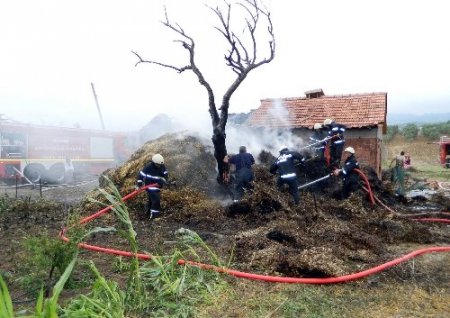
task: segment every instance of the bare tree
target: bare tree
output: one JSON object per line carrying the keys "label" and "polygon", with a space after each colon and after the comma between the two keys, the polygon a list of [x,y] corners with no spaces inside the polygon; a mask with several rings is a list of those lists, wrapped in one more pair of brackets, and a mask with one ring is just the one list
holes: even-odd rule
{"label": "bare tree", "polygon": [[[259,0],[241,0],[234,5],[244,11],[244,32],[238,36],[233,30],[231,22],[232,5],[225,1],[226,10],[222,10],[218,7],[208,7],[218,17],[220,24],[216,28],[225,39],[229,47],[224,57],[226,64],[235,73],[236,77],[224,94],[219,108],[216,107],[214,92],[195,62],[195,40],[187,34],[180,25],[171,23],[166,10],[163,25],[177,33],[180,39],[176,40],[189,52],[189,64],[182,66],[176,66],[155,61],[143,59],[137,52],[131,52],[139,58],[136,66],[142,63],[150,63],[175,70],[179,73],[190,70],[196,75],[200,83],[206,90],[208,94],[209,111],[212,122],[213,130],[212,140],[214,147],[214,153],[218,166],[218,174],[217,179],[219,183],[227,183],[229,167],[223,160],[227,154],[225,129],[227,124],[230,98],[251,71],[273,60],[275,52],[275,40],[270,12],[260,4]],[[267,26],[267,36],[268,57],[257,57],[258,44],[256,35],[257,27],[262,24]]]}

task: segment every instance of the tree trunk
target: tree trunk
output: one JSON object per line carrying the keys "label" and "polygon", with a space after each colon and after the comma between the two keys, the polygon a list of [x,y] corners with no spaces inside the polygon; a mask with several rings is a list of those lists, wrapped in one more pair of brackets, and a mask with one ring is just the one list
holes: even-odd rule
{"label": "tree trunk", "polygon": [[214,155],[216,159],[217,163],[218,170],[217,181],[221,184],[227,184],[229,181],[229,164],[222,161],[227,154],[226,143],[225,144],[226,138],[226,134],[222,129],[214,128],[214,132],[212,137],[212,141],[214,146]]}

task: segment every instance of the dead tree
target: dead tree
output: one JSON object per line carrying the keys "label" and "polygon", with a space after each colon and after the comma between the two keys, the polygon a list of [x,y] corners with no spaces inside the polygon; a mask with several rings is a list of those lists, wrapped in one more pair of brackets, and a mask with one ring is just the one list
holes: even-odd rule
{"label": "dead tree", "polygon": [[[217,179],[219,183],[227,183],[229,167],[223,160],[227,154],[226,143],[226,127],[228,116],[230,98],[251,71],[273,60],[275,52],[275,40],[270,12],[260,4],[258,0],[241,0],[235,6],[245,11],[244,32],[239,36],[232,30],[231,17],[232,5],[225,1],[226,10],[222,10],[217,7],[209,7],[218,18],[220,23],[216,28],[228,43],[229,48],[224,57],[226,64],[235,73],[236,77],[224,94],[219,108],[216,107],[214,92],[195,62],[195,42],[193,38],[186,34],[183,28],[178,23],[172,24],[168,17],[167,10],[165,10],[165,20],[162,24],[177,33],[180,39],[176,40],[189,52],[189,64],[180,67],[155,61],[143,59],[137,52],[131,52],[139,58],[136,66],[142,63],[150,63],[175,70],[180,73],[190,69],[197,77],[199,82],[206,90],[208,95],[209,111],[212,122],[213,131],[212,140],[214,147],[214,153],[218,166],[218,174]],[[268,56],[260,58],[257,54],[258,43],[256,33],[257,27],[264,23],[267,27],[267,36]]]}

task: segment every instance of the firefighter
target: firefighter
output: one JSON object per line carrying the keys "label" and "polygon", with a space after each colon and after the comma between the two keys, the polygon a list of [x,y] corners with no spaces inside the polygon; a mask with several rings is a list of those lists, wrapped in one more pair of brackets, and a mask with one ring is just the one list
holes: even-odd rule
{"label": "firefighter", "polygon": [[288,146],[282,146],[279,151],[279,155],[275,162],[271,165],[269,169],[270,173],[274,174],[278,172],[279,176],[277,181],[277,185],[280,191],[281,191],[285,183],[289,186],[289,191],[294,200],[294,204],[298,205],[300,201],[300,197],[298,188],[296,170],[296,164],[298,163],[303,166],[305,160],[303,156],[299,153],[295,151],[289,151]]}
{"label": "firefighter", "polygon": [[[313,127],[313,134],[309,137],[310,141],[310,144],[314,144],[314,156],[312,161],[310,161],[310,165],[311,169],[308,169],[308,175],[313,178],[317,179],[327,174],[328,172],[325,157],[325,151],[327,143],[326,138],[326,133],[323,129],[323,125],[320,123],[315,123]],[[320,193],[324,192],[324,189],[329,185],[328,180],[324,180],[313,185],[311,188],[313,192]]]}
{"label": "firefighter", "polygon": [[230,157],[227,155],[224,159],[224,163],[229,163],[235,165],[235,177],[233,189],[233,201],[235,202],[239,201],[242,197],[245,190],[251,189],[251,183],[254,179],[254,174],[252,169],[252,165],[256,163],[255,162],[253,155],[247,152],[246,146],[240,146],[239,153]]}
{"label": "firefighter", "polygon": [[138,173],[137,180],[137,187],[141,187],[145,185],[155,184],[147,189],[148,197],[148,201],[146,209],[146,213],[151,220],[160,216],[160,189],[167,183],[168,173],[164,164],[164,157],[160,154],[154,154],[150,162]]}
{"label": "firefighter", "polygon": [[345,199],[349,197],[351,193],[357,190],[359,186],[359,176],[355,169],[359,168],[359,164],[355,156],[355,151],[353,147],[347,147],[344,152],[347,156],[344,165],[342,169],[335,169],[332,173],[336,176],[341,176],[343,179],[342,194],[342,198]]}
{"label": "firefighter", "polygon": [[345,137],[344,139],[345,126],[337,123],[333,119],[325,119],[323,124],[324,128],[328,129],[329,147],[329,159],[328,164],[331,170],[337,169],[339,168],[343,150],[345,145]]}
{"label": "firefighter", "polygon": [[313,132],[311,136],[309,137],[310,141],[310,144],[314,144],[314,156],[320,158],[318,159],[323,159],[324,157],[325,148],[326,144],[325,137],[325,133],[323,130],[323,125],[319,123],[315,123],[313,127]]}

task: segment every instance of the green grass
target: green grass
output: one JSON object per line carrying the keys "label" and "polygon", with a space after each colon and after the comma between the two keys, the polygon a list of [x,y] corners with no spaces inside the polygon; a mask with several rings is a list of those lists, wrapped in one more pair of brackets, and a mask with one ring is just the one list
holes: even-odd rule
{"label": "green grass", "polygon": [[289,285],[271,284],[249,281],[236,281],[228,290],[224,290],[222,295],[216,295],[215,302],[198,310],[196,317],[243,317],[247,318],[272,317],[380,317],[444,317],[450,310],[450,296],[446,289],[426,290],[411,283],[376,284],[372,286],[366,282],[359,282],[336,285]]}

